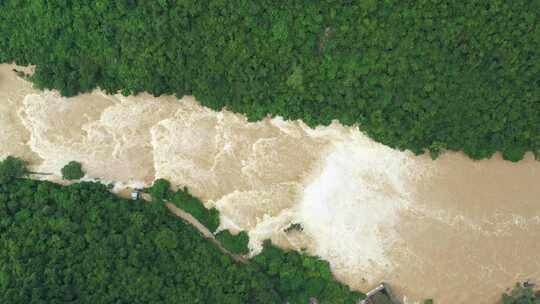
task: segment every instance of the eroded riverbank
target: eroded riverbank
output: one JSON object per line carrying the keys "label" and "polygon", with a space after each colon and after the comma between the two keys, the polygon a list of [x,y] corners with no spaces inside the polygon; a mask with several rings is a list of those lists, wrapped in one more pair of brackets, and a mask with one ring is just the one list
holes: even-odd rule
{"label": "eroded riverbank", "polygon": [[[313,130],[298,122],[287,122],[277,119],[248,124],[242,116],[226,112],[215,112],[200,106],[189,96],[180,101],[168,96],[156,98],[143,94],[136,97],[110,96],[97,92],[65,100],[53,92],[38,92],[11,72],[11,66],[2,65],[0,69],[0,156],[13,155],[29,160],[33,170],[55,173],[58,178],[61,167],[73,159],[83,163],[89,177],[118,182],[117,188],[150,184],[154,178],[167,178],[176,186],[186,186],[209,206],[217,206],[223,217],[223,228],[250,230],[251,249],[258,250],[261,240],[270,237],[283,247],[303,248],[329,261],[336,276],[353,287],[366,290],[384,279],[410,301],[433,297],[440,303],[495,303],[504,289],[523,279],[540,279],[540,263],[534,255],[540,250],[540,164],[529,156],[517,165],[498,158],[476,162],[455,153],[447,153],[435,162],[425,156],[417,157],[405,152],[395,151],[372,141],[357,130],[336,124]],[[283,232],[292,223],[301,223],[304,232]]]}

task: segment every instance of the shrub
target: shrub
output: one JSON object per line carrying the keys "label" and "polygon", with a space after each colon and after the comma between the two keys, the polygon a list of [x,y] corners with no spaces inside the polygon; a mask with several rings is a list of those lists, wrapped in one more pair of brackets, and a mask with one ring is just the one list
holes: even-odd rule
{"label": "shrub", "polygon": [[504,293],[502,297],[502,304],[540,304],[540,290],[534,291],[532,284],[525,283],[521,284],[522,283],[517,283],[512,290],[508,293]]}

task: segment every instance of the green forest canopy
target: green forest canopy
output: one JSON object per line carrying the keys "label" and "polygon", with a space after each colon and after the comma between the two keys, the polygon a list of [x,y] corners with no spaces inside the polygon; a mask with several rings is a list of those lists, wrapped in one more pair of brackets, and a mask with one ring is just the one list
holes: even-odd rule
{"label": "green forest canopy", "polygon": [[258,120],[269,114],[282,116],[287,119],[302,119],[311,126],[328,124],[335,118],[345,124],[359,123],[362,129],[376,140],[393,147],[421,153],[429,148],[434,156],[444,150],[461,150],[474,159],[489,157],[496,151],[502,151],[505,158],[516,161],[528,150],[540,155],[540,2],[527,0],[423,1],[319,1],[175,0],[144,1],[140,0],[56,1],[4,0],[0,2],[0,62],[38,65],[33,80],[40,88],[57,88],[65,95],[72,95],[99,87],[111,93],[121,90],[125,94],[147,91],[154,94],[194,95],[201,103],[214,109],[226,108],[246,114],[251,120]]}
{"label": "green forest canopy", "polygon": [[362,295],[335,281],[326,262],[297,252],[286,252],[267,242],[255,261],[246,265],[234,263],[232,259],[220,252],[196,230],[175,217],[160,203],[134,202],[119,198],[110,193],[105,185],[87,182],[64,186],[49,182],[24,179],[13,179],[0,183],[0,303],[228,303],[232,304],[257,303],[282,303],[301,304],[308,303],[309,297],[317,297],[321,303],[355,303]]}

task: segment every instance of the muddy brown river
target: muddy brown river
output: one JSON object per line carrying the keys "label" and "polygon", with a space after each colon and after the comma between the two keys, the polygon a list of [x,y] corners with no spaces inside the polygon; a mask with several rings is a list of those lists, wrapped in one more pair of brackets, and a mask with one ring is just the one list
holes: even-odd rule
{"label": "muddy brown river", "polygon": [[[252,254],[260,249],[261,241],[268,238],[285,248],[304,249],[329,261],[336,278],[363,292],[383,281],[388,282],[405,303],[414,303],[426,298],[434,298],[437,303],[497,303],[502,292],[519,280],[538,281],[540,276],[540,164],[529,155],[520,163],[510,163],[497,156],[489,160],[473,161],[458,153],[447,153],[434,162],[428,157],[390,149],[369,139],[356,128],[342,126],[336,122],[329,126],[312,129],[298,121],[285,121],[277,118],[249,124],[243,116],[224,111],[216,112],[200,106],[193,98],[155,97],[144,94],[134,97],[104,94],[98,91],[68,99],[60,97],[57,92],[33,90],[31,85],[14,74],[10,65],[0,65],[0,158],[11,154],[30,161],[32,170],[53,173],[51,179],[59,181],[61,167],[73,159],[82,162],[89,178],[115,183],[116,192],[149,184],[156,178],[167,178],[176,186],[186,186],[209,206],[216,206],[222,213],[222,229],[249,230]],[[303,231],[283,232],[292,223],[302,224]]]}

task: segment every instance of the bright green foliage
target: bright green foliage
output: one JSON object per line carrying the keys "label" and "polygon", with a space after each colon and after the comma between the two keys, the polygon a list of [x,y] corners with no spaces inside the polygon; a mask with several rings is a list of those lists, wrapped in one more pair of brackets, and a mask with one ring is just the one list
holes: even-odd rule
{"label": "bright green foliage", "polygon": [[428,299],[424,301],[423,304],[434,304],[434,301],[432,299]]}
{"label": "bright green foliage", "polygon": [[243,231],[239,232],[237,235],[233,235],[227,230],[223,230],[215,235],[216,239],[222,244],[224,248],[231,252],[235,254],[245,254],[249,253],[248,242],[249,244],[249,238],[247,232]]}
{"label": "bright green foliage", "polygon": [[188,192],[187,188],[182,189],[173,194],[171,201],[178,207],[190,214],[195,218],[202,224],[212,232],[216,231],[218,227],[220,222],[219,217],[219,212],[216,208],[207,209],[202,203],[199,199],[193,196]]}
{"label": "bright green foliage", "polygon": [[0,184],[6,183],[11,181],[11,180],[25,176],[28,172],[26,168],[26,162],[18,158],[11,156],[9,156],[0,162]]}
{"label": "bright green foliage", "polygon": [[309,303],[309,299],[313,297],[318,299],[320,304],[331,304],[356,303],[365,296],[360,293],[350,291],[348,287],[341,285],[334,281],[328,262],[321,260],[318,258],[294,251],[284,251],[274,246],[268,240],[263,243],[263,249],[261,253],[253,258],[255,262],[261,269],[264,273],[268,274],[275,285],[278,292],[283,295],[289,300],[291,304],[300,304]]}
{"label": "bright green foliage", "polygon": [[65,187],[51,183],[21,179],[0,185],[0,303],[232,303],[236,304],[251,303],[283,303],[280,296],[274,293],[269,281],[264,275],[233,261],[218,250],[192,227],[179,220],[166,209],[163,204],[151,203],[136,203],[119,198],[109,193],[104,185],[92,183],[81,183]]}
{"label": "bright green foliage", "polygon": [[518,283],[510,293],[504,293],[502,297],[502,304],[540,304],[540,290],[534,291],[532,285],[528,284],[522,284]]}
{"label": "bright green foliage", "polygon": [[98,86],[109,92],[135,93],[147,91],[153,94],[195,95],[203,104],[214,109],[226,108],[247,114],[250,120],[259,120],[269,113],[289,119],[302,119],[310,125],[327,124],[336,118],[345,124],[359,123],[362,129],[375,139],[390,146],[420,152],[432,148],[436,157],[442,150],[462,150],[473,158],[484,158],[502,150],[506,159],[519,160],[524,151],[540,151],[540,29],[539,25],[540,2],[527,0],[506,1],[494,0],[460,1],[299,1],[242,0],[224,1],[50,1],[6,0],[0,2],[0,61],[38,65],[32,80],[41,88],[57,88],[64,96],[89,91]]}
{"label": "bright green foliage", "polygon": [[63,177],[63,179],[70,180],[76,180],[82,178],[85,174],[83,170],[82,171],[82,167],[81,163],[75,161],[71,161],[61,169],[61,173]]}
{"label": "bright green foliage", "polygon": [[155,180],[151,187],[147,189],[147,190],[154,199],[158,200],[162,200],[169,199],[170,197],[170,189],[171,185],[170,182],[164,179],[160,178],[160,179]]}

